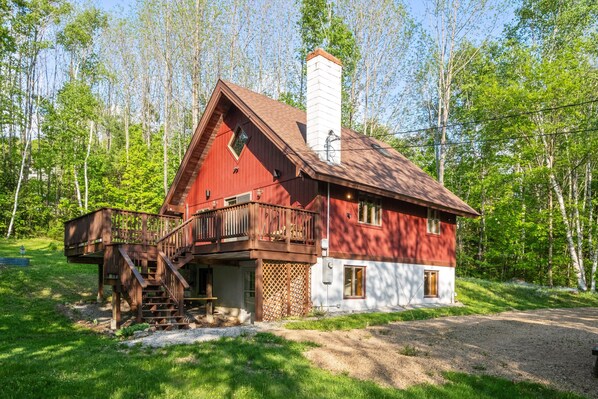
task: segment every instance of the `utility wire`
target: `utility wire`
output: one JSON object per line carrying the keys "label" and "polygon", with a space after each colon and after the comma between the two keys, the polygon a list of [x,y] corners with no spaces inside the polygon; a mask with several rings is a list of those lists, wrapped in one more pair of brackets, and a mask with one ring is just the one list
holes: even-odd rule
{"label": "utility wire", "polygon": [[[539,109],[517,113],[509,114],[485,119],[481,119],[467,122],[453,123],[445,125],[436,125],[425,128],[421,128],[395,132],[386,133],[379,137],[362,135],[364,137],[371,137],[379,139],[397,136],[423,132],[427,132],[431,130],[436,130],[444,127],[449,128],[465,126],[474,124],[478,124],[497,121],[540,113],[581,106],[598,102],[598,98],[578,103],[573,103]],[[351,138],[345,139],[345,141],[362,139],[362,137]]]}
{"label": "utility wire", "polygon": [[[447,142],[443,144],[446,146],[453,146],[477,144],[481,144],[493,142],[501,142],[519,139],[525,139],[573,134],[577,134],[598,131],[598,128],[591,128],[587,129],[582,129],[567,131],[529,135],[523,135],[481,140],[470,140],[455,142]],[[337,150],[335,151],[374,151],[394,149],[396,148],[390,146],[386,147],[377,145],[373,146],[358,148],[348,148]],[[438,146],[440,144],[434,143],[430,143],[428,144],[399,145],[398,148],[421,148]],[[311,150],[309,151],[296,151],[299,153],[324,152],[327,150]]]}

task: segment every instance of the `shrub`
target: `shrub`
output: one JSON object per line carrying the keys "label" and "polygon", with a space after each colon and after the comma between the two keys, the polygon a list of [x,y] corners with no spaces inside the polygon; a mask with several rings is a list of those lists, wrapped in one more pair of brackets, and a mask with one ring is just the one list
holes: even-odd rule
{"label": "shrub", "polygon": [[131,336],[137,331],[142,331],[147,329],[150,327],[148,323],[141,323],[137,324],[134,324],[116,331],[115,335],[120,338],[127,338]]}

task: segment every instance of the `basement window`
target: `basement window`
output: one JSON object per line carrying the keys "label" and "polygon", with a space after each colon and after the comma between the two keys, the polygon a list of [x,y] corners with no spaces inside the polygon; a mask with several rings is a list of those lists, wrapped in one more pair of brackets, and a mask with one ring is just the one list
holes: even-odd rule
{"label": "basement window", "polygon": [[345,299],[361,299],[365,298],[365,266],[344,266],[344,289],[343,293]]}
{"label": "basement window", "polygon": [[426,270],[424,272],[424,298],[438,298],[438,271]]}
{"label": "basement window", "polygon": [[229,144],[229,148],[237,159],[240,157],[241,153],[249,140],[249,137],[245,131],[240,127],[238,127]]}
{"label": "basement window", "polygon": [[358,205],[358,220],[360,223],[373,225],[377,226],[381,226],[382,219],[381,216],[382,215],[381,208],[381,200],[376,198],[361,196],[360,195]]}
{"label": "basement window", "polygon": [[439,214],[438,210],[428,208],[427,221],[427,233],[437,235],[441,234],[440,233],[440,221]]}

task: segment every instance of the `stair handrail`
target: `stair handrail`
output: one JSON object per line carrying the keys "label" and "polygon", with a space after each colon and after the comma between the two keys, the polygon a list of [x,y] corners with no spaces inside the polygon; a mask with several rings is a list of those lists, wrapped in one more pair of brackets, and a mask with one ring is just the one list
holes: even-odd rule
{"label": "stair handrail", "polygon": [[179,315],[183,315],[184,311],[184,290],[190,287],[188,283],[178,271],[172,262],[164,252],[159,250],[158,253],[159,259],[157,264],[161,264],[160,260],[164,263],[165,267],[161,273],[161,281],[171,297],[176,301],[179,311]]}
{"label": "stair handrail", "polygon": [[[120,263],[122,268],[119,273],[121,286],[125,288],[130,300],[131,309],[136,316],[137,322],[141,322],[142,310],[142,302],[143,288],[147,287],[148,283],[139,272],[125,249],[119,246],[118,250],[124,262]],[[134,277],[131,282],[127,277],[131,275]]]}
{"label": "stair handrail", "polygon": [[161,238],[156,243],[157,249],[162,251],[170,258],[174,258],[180,250],[189,248],[192,242],[192,234],[185,230],[194,221],[194,217],[191,217]]}
{"label": "stair handrail", "polygon": [[156,245],[161,243],[183,228],[187,226],[189,224],[195,219],[195,215],[194,215],[188,219],[180,225],[175,228],[174,229],[167,233],[156,241]]}
{"label": "stair handrail", "polygon": [[177,278],[181,283],[186,290],[190,287],[187,281],[186,280],[180,273],[169,258],[168,258],[164,252],[160,251],[159,250],[159,254],[163,259],[170,270]]}
{"label": "stair handrail", "polygon": [[148,284],[147,282],[140,273],[135,266],[133,262],[130,257],[126,251],[126,250],[119,246],[118,250],[125,261],[125,262],[129,267],[131,269],[132,273],[143,288],[146,288]]}

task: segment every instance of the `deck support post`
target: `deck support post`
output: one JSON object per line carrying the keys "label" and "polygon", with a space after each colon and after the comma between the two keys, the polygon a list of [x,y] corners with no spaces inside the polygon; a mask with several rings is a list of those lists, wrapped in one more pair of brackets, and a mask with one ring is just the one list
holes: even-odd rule
{"label": "deck support post", "polygon": [[263,319],[263,259],[259,258],[254,262],[256,263],[255,276],[255,321],[261,322]]}
{"label": "deck support post", "polygon": [[98,287],[97,300],[98,304],[103,302],[104,294],[104,267],[103,263],[99,263],[98,266]]}
{"label": "deck support post", "polygon": [[[210,266],[208,266],[206,277],[206,295],[209,299],[213,297],[213,268]],[[213,322],[213,300],[206,300],[206,317],[208,322]]]}
{"label": "deck support post", "polygon": [[118,329],[120,327],[121,317],[121,294],[117,286],[113,286],[112,299],[112,312],[111,329],[114,330]]}

